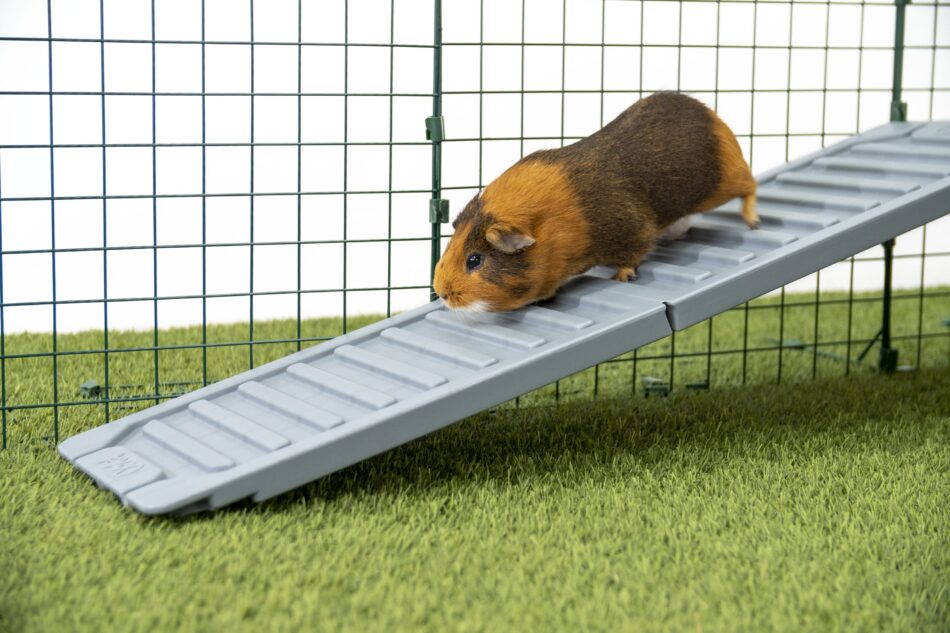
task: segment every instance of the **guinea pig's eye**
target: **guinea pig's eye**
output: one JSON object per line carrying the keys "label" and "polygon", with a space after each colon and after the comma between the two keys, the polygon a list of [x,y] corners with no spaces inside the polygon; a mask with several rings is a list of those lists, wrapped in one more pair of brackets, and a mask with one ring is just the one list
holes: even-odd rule
{"label": "guinea pig's eye", "polygon": [[466,267],[469,272],[474,270],[480,267],[483,262],[483,255],[478,253],[473,254],[469,255],[466,261]]}

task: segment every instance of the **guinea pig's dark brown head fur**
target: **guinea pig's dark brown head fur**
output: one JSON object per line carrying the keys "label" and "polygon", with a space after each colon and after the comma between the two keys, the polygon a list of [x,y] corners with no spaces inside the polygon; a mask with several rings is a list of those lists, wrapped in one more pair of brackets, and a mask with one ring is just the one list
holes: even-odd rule
{"label": "guinea pig's dark brown head fur", "polygon": [[589,267],[589,231],[574,191],[561,164],[531,155],[512,166],[469,202],[453,223],[455,232],[435,269],[434,286],[436,292],[449,308],[472,311],[508,311],[553,295],[566,278]]}

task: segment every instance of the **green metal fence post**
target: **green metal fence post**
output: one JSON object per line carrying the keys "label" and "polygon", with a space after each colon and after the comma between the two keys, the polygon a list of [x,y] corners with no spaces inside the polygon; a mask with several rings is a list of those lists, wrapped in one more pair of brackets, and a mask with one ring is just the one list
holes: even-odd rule
{"label": "green metal fence post", "polygon": [[[441,199],[441,144],[444,137],[444,121],[442,115],[441,85],[442,63],[442,31],[441,0],[434,0],[433,77],[433,103],[432,116],[426,119],[426,136],[432,143],[432,186],[429,207],[429,220],[431,224],[431,246],[430,285],[433,279],[435,267],[441,255],[441,224],[448,222],[449,209],[448,200]],[[430,291],[430,301],[437,298],[435,292]]]}
{"label": "green metal fence post", "polygon": [[[879,370],[887,372],[896,371],[899,351],[891,347],[891,326],[892,280],[894,238],[883,243],[884,255],[884,279],[880,353],[879,358]],[[901,101],[904,42],[905,9],[910,0],[895,0],[895,34],[892,97],[890,108],[890,121],[907,121],[907,104]]]}
{"label": "green metal fence post", "polygon": [[907,104],[901,101],[902,93],[902,75],[904,44],[905,16],[906,5],[912,0],[895,0],[895,36],[892,90],[892,99],[890,109],[890,121],[907,121]]}

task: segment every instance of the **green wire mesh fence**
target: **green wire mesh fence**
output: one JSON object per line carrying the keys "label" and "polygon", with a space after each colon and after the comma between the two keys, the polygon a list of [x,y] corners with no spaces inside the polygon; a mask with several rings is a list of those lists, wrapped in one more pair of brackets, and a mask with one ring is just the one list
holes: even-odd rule
{"label": "green wire mesh fence", "polygon": [[[565,145],[599,128],[633,101],[660,89],[688,91],[718,110],[735,131],[755,172],[889,120],[950,118],[950,3],[543,0],[272,2],[128,2],[97,0],[69,7],[49,0],[0,22],[0,107],[7,127],[0,128],[0,409],[3,443],[51,442],[327,339],[430,297],[430,271],[450,234],[444,222],[503,168],[534,149]],[[510,406],[618,392],[664,395],[673,390],[770,381],[802,381],[858,372],[950,365],[950,243],[945,219],[639,350],[520,399]]]}

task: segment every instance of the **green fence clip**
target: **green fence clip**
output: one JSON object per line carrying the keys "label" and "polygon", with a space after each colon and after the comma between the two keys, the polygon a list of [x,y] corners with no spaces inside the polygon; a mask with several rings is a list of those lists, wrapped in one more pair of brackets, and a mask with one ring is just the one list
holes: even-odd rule
{"label": "green fence clip", "polygon": [[83,398],[90,399],[97,399],[101,397],[102,393],[102,388],[96,380],[88,380],[80,385],[80,394]]}
{"label": "green fence clip", "polygon": [[644,389],[644,393],[645,397],[649,397],[651,394],[665,397],[670,394],[671,388],[669,382],[660,378],[649,376],[645,376],[642,378],[642,382]]}
{"label": "green fence clip", "polygon": [[890,121],[900,121],[902,122],[907,120],[907,103],[896,101],[891,103]]}
{"label": "green fence clip", "polygon": [[449,222],[449,201],[446,199],[430,199],[429,204],[429,221],[433,224],[443,224]]}
{"label": "green fence clip", "polygon": [[445,136],[444,123],[444,117],[440,116],[432,116],[426,118],[425,122],[426,126],[426,139],[435,142],[439,142],[443,141]]}

